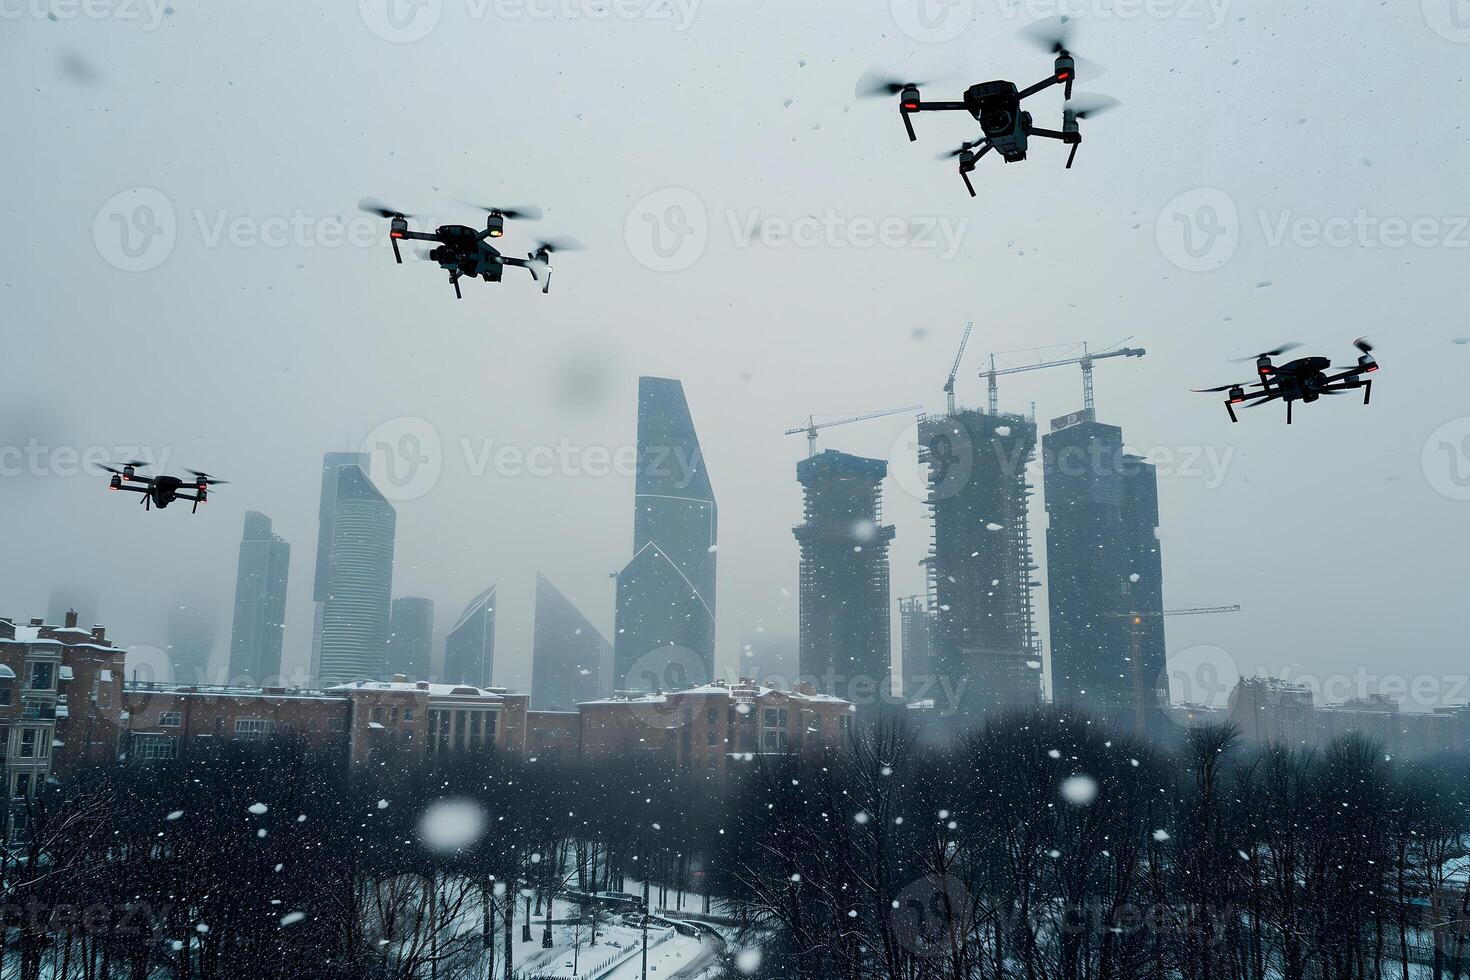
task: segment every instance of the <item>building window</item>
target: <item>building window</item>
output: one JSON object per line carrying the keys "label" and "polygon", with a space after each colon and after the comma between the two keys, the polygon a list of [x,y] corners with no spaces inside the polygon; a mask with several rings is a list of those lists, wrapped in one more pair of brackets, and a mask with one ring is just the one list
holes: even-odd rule
{"label": "building window", "polygon": [[168,711],[160,713],[158,726],[168,728],[177,728],[181,727],[181,713],[177,711]]}
{"label": "building window", "polygon": [[47,662],[33,662],[31,665],[29,689],[47,691],[52,690],[54,686],[54,664]]}
{"label": "building window", "polygon": [[455,712],[454,743],[455,750],[462,750],[464,747],[467,725],[466,712],[461,710]]}
{"label": "building window", "polygon": [[327,730],[330,732],[342,732],[345,727],[344,719],[340,717],[332,717],[327,720]]}
{"label": "building window", "polygon": [[488,742],[494,742],[497,735],[498,712],[493,711],[485,713],[486,720],[485,729],[485,737]]}
{"label": "building window", "polygon": [[763,731],[761,745],[764,752],[783,753],[787,751],[787,729],[788,715],[786,709],[765,709],[762,714]]}
{"label": "building window", "polygon": [[710,730],[707,734],[707,746],[716,746],[718,743],[718,733],[714,730]]}
{"label": "building window", "polygon": [[16,773],[12,789],[12,795],[18,797],[29,797],[31,790],[31,773],[26,772]]}
{"label": "building window", "polygon": [[32,758],[36,756],[37,728],[21,728],[18,755],[22,758]]}
{"label": "building window", "polygon": [[136,761],[159,761],[176,759],[178,754],[178,739],[173,736],[150,734],[139,734],[134,736],[132,756]]}
{"label": "building window", "polygon": [[706,724],[711,727],[717,726],[719,721],[718,712],[716,709],[711,709],[706,712]]}
{"label": "building window", "polygon": [[481,720],[483,712],[470,712],[470,736],[469,747],[473,750],[479,750],[481,743]]}
{"label": "building window", "polygon": [[241,718],[236,720],[234,730],[235,739],[243,741],[261,741],[270,733],[272,727],[269,721],[262,719]]}
{"label": "building window", "polygon": [[412,721],[414,716],[413,708],[409,707],[405,707],[403,710],[402,717],[404,721]]}
{"label": "building window", "polygon": [[110,708],[112,703],[112,684],[109,682],[104,682],[100,677],[94,681],[92,698],[94,702],[101,708]]}
{"label": "building window", "polygon": [[369,721],[381,724],[385,721],[385,709],[381,706],[370,708]]}
{"label": "building window", "polygon": [[10,706],[13,702],[13,696],[12,687],[9,683],[0,685],[0,706]]}

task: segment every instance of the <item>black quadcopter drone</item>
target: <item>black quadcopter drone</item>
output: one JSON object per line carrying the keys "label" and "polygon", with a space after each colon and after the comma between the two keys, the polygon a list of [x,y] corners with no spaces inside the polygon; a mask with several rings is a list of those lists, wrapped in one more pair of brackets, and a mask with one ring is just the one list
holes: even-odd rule
{"label": "black quadcopter drone", "polygon": [[456,224],[438,226],[433,233],[411,231],[407,224],[412,216],[367,198],[358,203],[361,211],[391,220],[390,237],[396,262],[403,263],[398,244],[399,240],[437,242],[434,248],[417,253],[420,257],[435,262],[448,273],[457,298],[462,298],[459,281],[462,276],[478,277],[487,282],[500,282],[506,266],[526,267],[535,280],[542,282],[542,293],[550,292],[550,254],[560,251],[578,250],[584,247],[573,239],[556,239],[537,241],[535,250],[522,259],[505,255],[489,243],[504,236],[505,220],[540,220],[541,210],[535,207],[503,208],[478,206],[488,214],[484,230]]}
{"label": "black quadcopter drone", "polygon": [[[141,461],[130,461],[122,464],[122,469],[104,465],[100,467],[113,474],[109,482],[109,490],[138,492],[143,495],[142,502],[147,510],[155,506],[161,510],[177,499],[194,501],[191,513],[196,513],[199,504],[207,502],[209,489],[213,486],[229,483],[201,471],[187,470],[192,476],[192,480],[164,475],[153,477],[137,474],[136,469],[150,465]],[[186,490],[193,490],[192,495]]]}
{"label": "black quadcopter drone", "polygon": [[[1278,399],[1284,400],[1287,408],[1286,423],[1292,423],[1292,405],[1294,401],[1314,402],[1322,395],[1333,395],[1359,388],[1363,389],[1365,406],[1370,402],[1372,380],[1361,376],[1378,370],[1378,365],[1372,354],[1373,346],[1364,338],[1359,338],[1352,343],[1360,352],[1357,364],[1350,368],[1332,368],[1330,359],[1322,357],[1302,357],[1279,366],[1273,365],[1272,358],[1300,346],[1293,342],[1255,356],[1258,378],[1256,382],[1225,385],[1204,389],[1193,389],[1199,392],[1227,392],[1226,406],[1232,422],[1238,422],[1233,406],[1240,404],[1251,407]],[[1259,386],[1260,391],[1246,391]],[[1249,356],[1240,362],[1252,360]]]}
{"label": "black quadcopter drone", "polygon": [[[1102,71],[1086,64],[1068,49],[1069,18],[1059,17],[1031,25],[1021,33],[1055,55],[1053,74],[1023,90],[1011,81],[999,80],[977,83],[966,89],[960,101],[922,101],[919,90],[921,83],[901,81],[868,73],[859,81],[856,94],[863,97],[899,95],[899,112],[910,141],[917,139],[910,115],[925,111],[967,111],[979,122],[984,135],[940,156],[940,160],[958,158],[960,174],[971,197],[977,196],[969,176],[982,156],[995,149],[1008,164],[1026,160],[1030,137],[1054,138],[1071,147],[1065,167],[1070,170],[1082,139],[1078,122],[1120,104],[1105,96],[1081,96],[1073,103],[1072,90],[1080,62],[1090,75]],[[1035,127],[1030,113],[1021,109],[1021,101],[1055,85],[1065,86],[1061,131]]]}

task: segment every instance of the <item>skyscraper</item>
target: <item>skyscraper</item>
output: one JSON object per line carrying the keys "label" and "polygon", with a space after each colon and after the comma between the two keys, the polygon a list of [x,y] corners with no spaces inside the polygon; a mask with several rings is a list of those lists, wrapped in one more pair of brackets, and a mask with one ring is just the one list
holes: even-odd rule
{"label": "skyscraper", "polygon": [[465,684],[485,688],[492,684],[495,634],[496,587],[492,586],[473,598],[446,637],[443,681],[452,684]]}
{"label": "skyscraper", "polygon": [[[1043,441],[1052,676],[1055,700],[1079,704],[1129,725],[1143,727],[1165,703],[1166,695],[1160,691],[1165,669],[1161,560],[1157,538],[1157,475],[1154,467],[1123,451],[1122,429],[1094,421],[1089,415],[1058,418]],[[1132,624],[1132,612],[1146,613]]]}
{"label": "skyscraper", "polygon": [[290,544],[273,532],[270,518],[258,512],[248,510],[244,519],[244,530],[239,552],[228,674],[230,681],[260,685],[280,676],[290,552]]}
{"label": "skyscraper", "polygon": [[712,681],[714,662],[717,506],[681,382],[674,379],[640,377],[637,427],[638,453],[634,507],[634,556],[617,576],[614,688],[625,689]]}
{"label": "skyscraper", "polygon": [[214,612],[200,598],[177,599],[169,610],[167,618],[167,655],[173,671],[173,681],[183,684],[207,684],[215,680],[209,676],[210,661],[215,642],[216,622]]}
{"label": "skyscraper", "polygon": [[577,704],[610,693],[611,645],[581,612],[543,575],[538,572],[532,662],[531,708],[538,710],[575,711]]}
{"label": "skyscraper", "polygon": [[[320,622],[314,673],[321,683],[339,683],[382,676],[385,672],[392,584],[396,512],[357,462],[332,465],[332,457],[347,456],[360,461],[360,454],[328,454],[324,467],[322,519],[327,528],[319,542],[317,595]],[[319,550],[325,546],[327,558],[324,568]]]}
{"label": "skyscraper", "polygon": [[411,680],[425,680],[429,678],[433,639],[433,625],[434,605],[431,599],[415,597],[402,597],[392,600],[389,630],[387,674],[404,674]]}
{"label": "skyscraper", "polygon": [[798,462],[796,474],[805,494],[804,523],[792,529],[800,546],[799,641],[800,675],[824,693],[852,701],[862,709],[873,707],[891,695],[890,578],[888,552],[895,528],[882,524],[881,486],[887,471],[887,462],[828,450]]}
{"label": "skyscraper", "polygon": [[927,561],[934,608],[930,648],[937,709],[964,725],[980,720],[988,711],[1036,704],[1041,694],[1041,662],[1033,624],[1032,575],[1035,570],[1029,538],[1027,466],[1035,445],[1035,423],[1024,416],[961,410],[952,415],[921,419],[919,427],[920,458],[928,467],[928,499],[933,521],[933,545]]}
{"label": "skyscraper", "polygon": [[919,595],[899,598],[900,631],[903,683],[903,696],[906,701],[931,700],[935,697],[931,648],[933,613],[926,607],[924,598]]}

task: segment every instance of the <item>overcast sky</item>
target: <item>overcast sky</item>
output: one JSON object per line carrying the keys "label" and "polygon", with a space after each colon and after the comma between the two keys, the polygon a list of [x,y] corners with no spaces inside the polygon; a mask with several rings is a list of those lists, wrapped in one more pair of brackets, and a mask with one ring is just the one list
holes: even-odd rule
{"label": "overcast sky", "polygon": [[[610,634],[614,570],[631,554],[631,475],[585,476],[628,456],[640,373],[682,378],[720,502],[719,657],[733,666],[742,634],[795,634],[801,437],[781,434],[801,421],[921,403],[942,410],[941,387],[966,319],[977,323],[958,386],[962,402],[984,403],[976,371],[986,353],[1129,337],[1149,355],[1097,367],[1098,415],[1159,460],[1166,605],[1241,603],[1242,613],[1169,621],[1171,653],[1300,676],[1466,673],[1466,561],[1470,524],[1470,404],[1466,397],[1470,173],[1470,10],[1452,0],[1361,4],[1164,0],[1128,5],[1075,0],[1076,51],[1109,70],[1077,88],[1122,99],[1122,108],[1083,123],[1085,141],[1070,173],[1060,144],[1037,142],[1026,164],[981,161],[975,201],[936,154],[977,133],[961,114],[923,114],[910,145],[891,102],[854,100],[854,80],[874,65],[928,81],[926,98],[954,98],[973,80],[1045,78],[1051,62],[1016,34],[1056,3],[955,0],[920,17],[914,2],[582,0],[366,0],[361,4],[200,4],[185,0],[0,0],[0,80],[3,84],[0,446],[9,447],[0,486],[0,614],[41,615],[54,580],[91,582],[119,642],[162,645],[165,611],[182,599],[216,607],[223,665],[243,511],[263,510],[293,546],[286,666],[307,662],[320,454],[380,442],[430,460],[398,494],[396,594],[432,597],[442,630],[489,583],[501,585],[496,681],[526,686],[535,571],[542,570]],[[354,211],[367,194],[436,222],[481,220],[456,200],[544,206],[545,221],[510,226],[507,250],[522,253],[536,234],[571,234],[590,248],[558,257],[549,296],[514,269],[502,285],[466,281],[461,302],[431,263],[394,264],[381,228]],[[1218,398],[1187,391],[1249,375],[1226,360],[1293,340],[1348,364],[1363,333],[1380,345],[1373,406],[1348,397],[1303,407],[1289,430],[1277,403],[1228,420]],[[145,513],[78,470],[69,451],[120,456],[133,450],[232,479],[201,512]],[[928,529],[910,463],[887,487],[895,596],[918,592]],[[1001,380],[1002,407],[1049,418],[1080,407],[1080,375],[1069,367]],[[902,417],[830,429],[821,446],[907,461],[911,439]],[[563,446],[552,476],[519,472],[494,450]],[[1027,102],[1040,126],[1059,126],[1059,91]]]}

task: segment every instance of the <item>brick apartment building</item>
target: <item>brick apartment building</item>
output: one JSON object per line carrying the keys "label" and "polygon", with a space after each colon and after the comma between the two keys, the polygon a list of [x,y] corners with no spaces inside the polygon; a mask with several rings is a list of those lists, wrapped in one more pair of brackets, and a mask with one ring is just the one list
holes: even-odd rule
{"label": "brick apartment building", "polygon": [[300,738],[313,750],[340,755],[351,764],[361,764],[386,751],[426,758],[446,753],[495,749],[545,758],[601,758],[628,752],[662,752],[671,764],[724,772],[730,757],[793,753],[820,745],[845,745],[850,730],[853,705],[802,685],[788,692],[743,681],[732,685],[722,682],[686,691],[622,697],[584,703],[574,712],[530,711],[528,695],[502,689],[412,681],[402,675],[384,682],[361,682],[318,690],[191,686],[125,682],[125,651],[109,642],[104,627],[80,628],[71,613],[60,628],[35,620],[24,626],[0,618],[0,741],[6,789],[10,796],[33,795],[48,779],[76,766],[97,765],[119,757],[141,762],[179,758],[195,746],[226,741],[258,741],[280,734]]}

